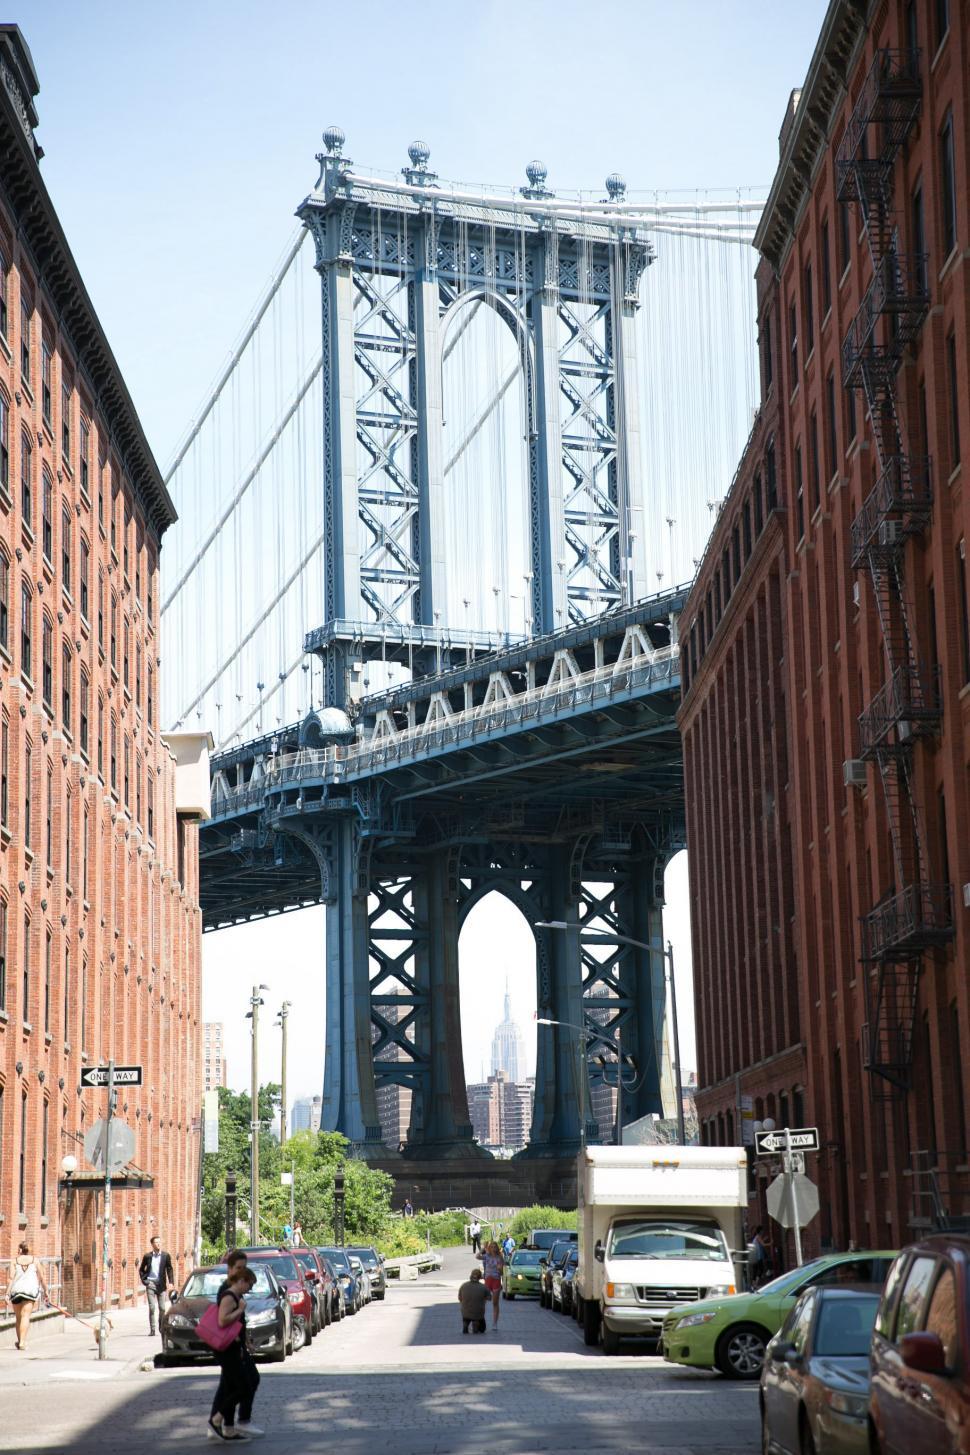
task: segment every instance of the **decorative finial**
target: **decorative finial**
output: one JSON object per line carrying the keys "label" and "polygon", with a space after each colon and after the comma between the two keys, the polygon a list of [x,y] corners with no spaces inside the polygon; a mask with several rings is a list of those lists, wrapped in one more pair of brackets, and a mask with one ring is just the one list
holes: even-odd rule
{"label": "decorative finial", "polygon": [[620,202],[624,199],[626,191],[626,183],[623,177],[617,173],[612,173],[605,179],[605,184],[609,201],[616,203]]}
{"label": "decorative finial", "polygon": [[339,126],[331,124],[324,130],[322,139],[329,155],[339,155],[346,139],[344,131]]}
{"label": "decorative finial", "polygon": [[520,189],[522,195],[528,198],[551,198],[555,194],[546,187],[547,169],[542,161],[534,159],[528,163],[526,170],[529,186]]}
{"label": "decorative finial", "polygon": [[429,160],[430,154],[430,147],[424,142],[420,140],[415,140],[410,145],[408,149],[408,155],[414,168],[424,168]]}
{"label": "decorative finial", "polygon": [[411,165],[402,169],[402,174],[409,186],[426,187],[434,186],[437,181],[437,175],[427,167],[430,156],[430,148],[426,142],[419,140],[414,140],[407,149]]}

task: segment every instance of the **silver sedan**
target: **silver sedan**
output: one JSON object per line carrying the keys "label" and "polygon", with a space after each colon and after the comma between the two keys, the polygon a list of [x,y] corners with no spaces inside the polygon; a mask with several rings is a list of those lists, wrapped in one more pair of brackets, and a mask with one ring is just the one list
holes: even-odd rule
{"label": "silver sedan", "polygon": [[872,1328],[880,1297],[879,1288],[839,1286],[812,1287],[799,1299],[781,1329],[768,1345],[761,1377],[760,1399],[764,1455],[869,1455],[867,1420],[869,1380],[869,1348]]}

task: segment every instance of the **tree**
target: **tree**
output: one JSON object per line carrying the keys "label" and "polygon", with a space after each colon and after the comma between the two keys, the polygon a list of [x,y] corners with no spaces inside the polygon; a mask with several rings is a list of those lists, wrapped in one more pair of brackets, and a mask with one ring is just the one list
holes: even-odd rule
{"label": "tree", "polygon": [[[230,1168],[237,1175],[239,1221],[248,1221],[251,1166],[250,1128],[251,1120],[251,1096],[247,1093],[236,1093],[222,1086],[219,1090],[219,1152],[203,1157],[202,1232],[204,1257],[220,1257],[225,1250],[225,1177]],[[262,1192],[264,1178],[279,1180],[279,1146],[270,1132],[279,1104],[281,1089],[277,1083],[269,1083],[259,1089],[257,1103],[259,1124],[260,1186]]]}

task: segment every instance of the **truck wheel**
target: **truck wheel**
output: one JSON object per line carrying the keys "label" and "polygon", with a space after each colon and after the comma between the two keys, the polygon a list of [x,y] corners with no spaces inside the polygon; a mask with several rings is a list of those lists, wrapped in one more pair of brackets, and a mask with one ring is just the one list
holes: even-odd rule
{"label": "truck wheel", "polygon": [[584,1301],[583,1310],[583,1322],[584,1344],[588,1346],[594,1346],[598,1343],[600,1315],[598,1305],[592,1301]]}
{"label": "truck wheel", "polygon": [[604,1323],[602,1329],[602,1345],[604,1354],[610,1356],[614,1356],[618,1354],[620,1349],[620,1338],[619,1334],[609,1329]]}
{"label": "truck wheel", "polygon": [[763,1366],[768,1336],[763,1327],[753,1323],[742,1323],[733,1326],[724,1333],[718,1343],[715,1356],[718,1368],[726,1377],[741,1380],[753,1380],[759,1377]]}

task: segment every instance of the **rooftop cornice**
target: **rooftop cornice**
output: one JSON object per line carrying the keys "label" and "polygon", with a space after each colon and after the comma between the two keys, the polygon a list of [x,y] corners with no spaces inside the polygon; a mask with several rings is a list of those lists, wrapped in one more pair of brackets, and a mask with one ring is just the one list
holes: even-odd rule
{"label": "rooftop cornice", "polygon": [[834,112],[845,91],[857,51],[864,39],[871,0],[831,0],[783,148],[779,166],[754,237],[754,247],[771,263],[777,274],[792,238],[799,212],[809,191],[817,163],[828,142]]}

